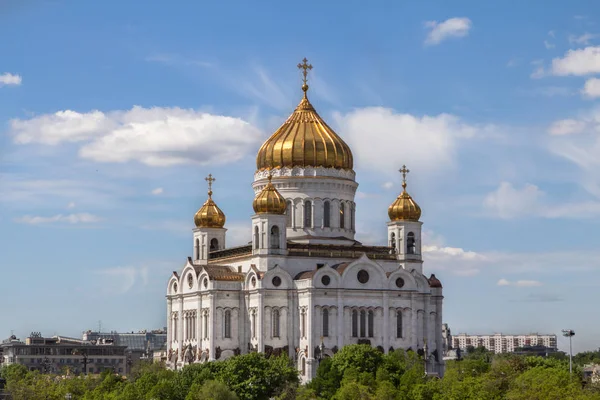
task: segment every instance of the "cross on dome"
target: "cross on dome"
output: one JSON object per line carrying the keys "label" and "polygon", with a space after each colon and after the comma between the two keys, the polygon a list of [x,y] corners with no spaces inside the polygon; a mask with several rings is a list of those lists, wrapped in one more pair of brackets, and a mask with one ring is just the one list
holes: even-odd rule
{"label": "cross on dome", "polygon": [[208,195],[211,196],[212,194],[212,183],[217,180],[215,179],[217,178],[213,178],[212,174],[209,174],[205,179],[208,183]]}
{"label": "cross on dome", "polygon": [[398,171],[402,173],[402,187],[405,188],[406,188],[406,176],[410,171],[411,170],[407,169],[406,165],[403,165],[401,169]]}
{"label": "cross on dome", "polygon": [[304,58],[302,63],[297,64],[298,69],[302,69],[303,79],[303,83],[302,88],[305,93],[308,89],[307,80],[308,70],[312,70],[313,66],[312,65],[307,63],[308,62],[307,58]]}

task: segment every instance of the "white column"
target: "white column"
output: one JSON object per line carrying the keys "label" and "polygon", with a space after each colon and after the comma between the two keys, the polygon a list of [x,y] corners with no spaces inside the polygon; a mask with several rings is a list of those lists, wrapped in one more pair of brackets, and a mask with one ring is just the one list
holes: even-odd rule
{"label": "white column", "polygon": [[416,351],[418,347],[417,326],[417,305],[415,300],[414,297],[411,306],[411,320],[410,324],[411,332],[411,346],[414,352],[415,351]]}
{"label": "white column", "polygon": [[208,344],[209,352],[209,360],[215,360],[215,338],[216,316],[216,308],[215,299],[216,295],[212,293],[209,296],[210,305],[209,318],[209,346]]}
{"label": "white column", "polygon": [[388,292],[384,292],[383,295],[383,333],[382,331],[383,337],[383,343],[384,353],[388,353],[391,333],[389,321],[390,320],[389,311],[389,297]]}
{"label": "white column", "polygon": [[177,335],[179,355],[178,361],[181,361],[183,357],[183,334],[184,336],[183,327],[183,297],[179,295],[179,303],[178,322],[177,320],[178,326],[177,330],[178,335]]}
{"label": "white column", "polygon": [[[314,377],[316,370],[314,367],[315,358],[314,357],[314,337],[315,333],[314,328],[314,318],[315,312],[313,304],[313,296],[314,294],[310,289],[307,294],[308,305],[307,310],[307,344],[308,348],[307,363],[307,375],[311,380],[313,376]],[[314,218],[314,215],[310,216]]]}
{"label": "white column", "polygon": [[168,346],[167,344],[167,349],[171,349],[172,344],[173,340],[173,332],[172,311],[172,299],[169,297],[167,300],[167,316],[168,320],[167,339]]}
{"label": "white column", "polygon": [[[338,289],[337,294],[337,327],[336,331],[337,339],[337,346],[340,351],[344,344],[344,337],[345,333],[344,328],[344,316],[345,312],[343,302],[342,293],[340,289]],[[331,213],[330,216],[331,219]]]}
{"label": "white column", "polygon": [[257,327],[258,352],[264,352],[264,317],[263,294],[262,289],[258,291],[258,294]]}

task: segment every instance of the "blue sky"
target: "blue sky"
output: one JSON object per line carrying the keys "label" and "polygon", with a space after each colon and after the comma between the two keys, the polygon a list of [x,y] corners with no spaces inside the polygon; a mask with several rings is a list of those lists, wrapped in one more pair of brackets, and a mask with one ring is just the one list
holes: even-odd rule
{"label": "blue sky", "polygon": [[126,331],[165,326],[165,284],[172,270],[179,270],[191,252],[193,215],[205,199],[205,175],[215,174],[214,198],[228,216],[229,244],[243,244],[248,238],[253,193],[251,187],[256,150],[299,102],[301,80],[296,64],[305,56],[314,67],[309,78],[311,102],[353,149],[359,189],[357,196],[357,237],[365,243],[384,244],[387,208],[400,190],[398,168],[405,163],[410,168],[409,191],[423,208],[426,272],[436,274],[444,283],[444,319],[454,332],[560,332],[564,327],[576,330],[575,350],[596,349],[600,328],[594,304],[600,284],[599,224],[600,220],[600,9],[593,1],[417,2],[293,2],[132,2],[10,1],[0,3],[0,230],[3,308],[0,333],[24,336],[31,331],[76,335],[101,323],[105,329]]}

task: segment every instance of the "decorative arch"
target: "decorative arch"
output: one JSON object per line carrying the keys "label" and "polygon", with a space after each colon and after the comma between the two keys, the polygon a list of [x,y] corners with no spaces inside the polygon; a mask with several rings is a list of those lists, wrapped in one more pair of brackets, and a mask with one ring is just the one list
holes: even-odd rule
{"label": "decorative arch", "polygon": [[217,238],[212,238],[210,242],[210,252],[215,251],[219,249],[219,242]]}
{"label": "decorative arch", "polygon": [[270,233],[270,242],[271,246],[269,246],[273,249],[279,249],[280,247],[280,230],[278,226],[274,224],[271,228]]}

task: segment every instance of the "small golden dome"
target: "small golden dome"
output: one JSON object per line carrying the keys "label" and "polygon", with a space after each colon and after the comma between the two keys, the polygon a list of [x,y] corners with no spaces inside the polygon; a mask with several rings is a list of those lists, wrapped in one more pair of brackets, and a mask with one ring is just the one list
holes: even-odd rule
{"label": "small golden dome", "polygon": [[222,210],[215,203],[212,198],[212,182],[215,180],[210,173],[206,179],[208,182],[209,187],[207,200],[194,216],[194,221],[197,228],[223,228],[226,221],[226,217]]}
{"label": "small golden dome", "polygon": [[304,96],[295,110],[285,122],[260,148],[257,155],[257,169],[261,170],[288,167],[319,167],[345,169],[353,170],[353,156],[349,146],[330,128],[318,114],[307,98],[308,86],[306,82],[306,73],[313,67],[305,62],[297,66],[303,70],[304,78],[302,88]]}
{"label": "small golden dome", "polygon": [[268,184],[255,198],[253,202],[253,209],[258,214],[278,214],[282,215],[285,214],[287,205],[285,199],[272,184],[272,176],[268,175]]}
{"label": "small golden dome", "polygon": [[391,221],[418,221],[421,215],[421,209],[408,193],[406,190],[406,174],[410,171],[404,166],[400,171],[403,175],[403,184],[402,182],[403,191],[389,207],[388,210],[388,214]]}

